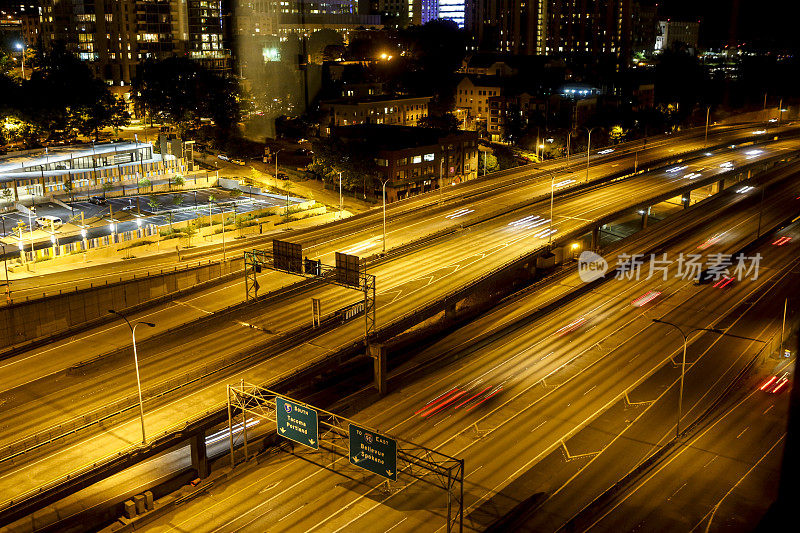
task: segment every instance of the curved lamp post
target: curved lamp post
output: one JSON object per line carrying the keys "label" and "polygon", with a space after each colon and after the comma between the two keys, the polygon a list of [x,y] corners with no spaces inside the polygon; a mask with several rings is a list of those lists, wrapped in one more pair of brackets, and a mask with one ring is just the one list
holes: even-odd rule
{"label": "curved lamp post", "polygon": [[155,327],[154,323],[143,321],[139,321],[132,325],[125,315],[110,308],[108,312],[121,318],[125,321],[131,330],[136,374],[137,385],[139,401],[142,437],[142,444],[145,445],[146,441],[142,395],[140,379],[138,357],[136,347],[135,330],[137,326],[143,324],[149,327]]}
{"label": "curved lamp post", "polygon": [[685,332],[681,327],[674,323],[658,319],[652,319],[653,322],[667,325],[672,327],[680,333],[684,340],[682,362],[681,366],[680,385],[678,408],[678,413],[676,427],[676,438],[680,436],[680,424],[682,416],[682,399],[683,395],[687,348],[689,336],[696,332],[705,331],[722,335],[725,333],[721,330],[712,328],[695,328]]}

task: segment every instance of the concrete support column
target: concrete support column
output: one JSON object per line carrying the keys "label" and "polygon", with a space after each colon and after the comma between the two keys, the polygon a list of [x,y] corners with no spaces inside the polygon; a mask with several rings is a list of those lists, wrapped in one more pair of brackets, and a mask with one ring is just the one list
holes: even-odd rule
{"label": "concrete support column", "polygon": [[387,391],[386,381],[387,367],[386,347],[382,344],[369,344],[369,355],[373,358],[374,366],[374,384],[376,389],[381,396],[385,395]]}
{"label": "concrete support column", "polygon": [[210,469],[207,456],[205,437],[205,432],[201,432],[191,437],[190,443],[192,466],[197,470],[199,479],[206,479],[210,474]]}
{"label": "concrete support column", "polygon": [[446,308],[445,309],[445,319],[449,319],[454,317],[456,313],[456,303],[451,303],[453,304],[448,304]]}
{"label": "concrete support column", "polygon": [[600,230],[600,226],[596,226],[592,228],[591,241],[591,250],[596,252],[599,248]]}
{"label": "concrete support column", "polygon": [[713,194],[717,194],[723,190],[724,188],[724,179],[718,181],[711,184],[711,193]]}
{"label": "concrete support column", "polygon": [[641,215],[642,219],[641,226],[642,229],[646,229],[648,224],[649,211],[649,207],[643,210],[643,214]]}
{"label": "concrete support column", "polygon": [[690,207],[691,198],[690,193],[686,193],[686,194],[682,196],[682,200],[683,208],[685,209],[689,207]]}

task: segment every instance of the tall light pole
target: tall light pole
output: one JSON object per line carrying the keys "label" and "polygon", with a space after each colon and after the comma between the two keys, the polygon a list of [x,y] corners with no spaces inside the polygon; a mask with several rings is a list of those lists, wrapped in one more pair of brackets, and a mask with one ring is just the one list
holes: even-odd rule
{"label": "tall light pole", "polygon": [[709,122],[710,116],[710,107],[712,106],[707,106],[707,113],[705,130],[704,149],[707,145],[708,137]]}
{"label": "tall light pole", "polygon": [[278,149],[275,153],[275,178],[277,182],[278,176],[278,155],[280,151],[283,151],[283,149]]}
{"label": "tall light pole", "polygon": [[340,170],[339,175],[339,200],[340,198],[339,207],[339,218],[341,221],[342,217],[343,205],[342,182],[342,173]]}
{"label": "tall light pole", "polygon": [[570,154],[571,135],[571,131],[569,131],[567,136],[566,151],[566,161],[569,162]]}
{"label": "tall light pole", "polygon": [[[3,259],[5,274],[5,281],[7,300],[11,301],[10,300],[11,290],[9,276],[7,266],[6,245],[0,242],[3,252]],[[785,322],[785,312],[784,314],[784,324]]]}
{"label": "tall light pole", "polygon": [[443,204],[443,188],[444,182],[443,175],[444,153],[440,156],[440,162],[439,185],[439,202]]}
{"label": "tall light pole", "polygon": [[551,172],[551,196],[550,209],[549,240],[549,244],[552,244],[552,233],[553,215],[554,193],[554,184],[555,174]]}
{"label": "tall light pole", "polygon": [[386,185],[391,178],[386,178],[388,179],[382,181],[382,186],[383,208],[383,252],[385,255],[386,249]]}
{"label": "tall light pole", "polygon": [[24,56],[25,52],[25,48],[24,43],[19,42],[16,44],[16,48],[22,52],[21,57],[21,63],[22,79],[26,79],[25,73]]}
{"label": "tall light pole", "polygon": [[778,124],[779,126],[782,122],[782,118],[783,108],[782,103],[783,99],[781,98],[779,102],[779,115]]}
{"label": "tall light pole", "polygon": [[110,308],[108,312],[122,318],[130,328],[132,336],[132,341],[134,357],[138,392],[142,435],[142,444],[146,445],[146,438],[144,420],[144,416],[142,396],[139,370],[138,357],[136,346],[135,330],[138,325],[143,324],[149,327],[155,327],[155,324],[150,322],[140,321],[132,325],[125,315]]}
{"label": "tall light pole", "polygon": [[707,328],[695,328],[686,332],[679,326],[671,322],[658,319],[653,319],[653,322],[658,323],[665,324],[673,327],[680,333],[684,340],[682,361],[681,368],[678,410],[676,429],[676,438],[680,437],[680,424],[682,416],[682,403],[684,384],[686,361],[686,357],[688,341],[688,337],[693,333],[704,331],[715,333],[722,335],[725,333],[719,329]]}
{"label": "tall light pole", "polygon": [[592,131],[598,127],[594,127],[588,129],[587,153],[586,172],[586,182],[588,183],[589,179],[590,159],[590,155],[591,135]]}

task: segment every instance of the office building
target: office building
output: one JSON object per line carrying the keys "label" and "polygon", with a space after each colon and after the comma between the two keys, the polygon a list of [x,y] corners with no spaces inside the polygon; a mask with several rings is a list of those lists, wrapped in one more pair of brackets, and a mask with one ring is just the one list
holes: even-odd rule
{"label": "office building", "polygon": [[668,19],[666,20],[660,20],[658,24],[658,33],[655,39],[655,50],[659,52],[672,49],[676,47],[684,47],[689,51],[694,52],[698,49],[699,37],[699,27],[700,25],[698,21],[680,21]]}
{"label": "office building", "polygon": [[367,193],[377,198],[382,197],[382,183],[386,180],[386,199],[390,202],[451,185],[477,177],[477,156],[478,152],[477,133],[464,131],[450,132],[433,128],[422,128],[380,125],[358,125],[334,128],[333,134],[345,144],[353,143],[375,155],[375,162],[378,174],[367,187]]}
{"label": "office building", "polygon": [[223,46],[222,12],[220,1],[200,0],[41,0],[40,33],[45,44],[61,40],[81,59],[87,62],[98,77],[116,85],[129,85],[136,76],[136,68],[141,62],[151,58],[161,58],[177,55],[187,55],[213,69],[227,69],[229,53]]}

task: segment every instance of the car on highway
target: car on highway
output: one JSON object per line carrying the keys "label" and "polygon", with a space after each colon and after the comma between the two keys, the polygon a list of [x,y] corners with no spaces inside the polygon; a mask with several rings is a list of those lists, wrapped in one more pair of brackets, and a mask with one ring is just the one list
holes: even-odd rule
{"label": "car on highway", "polygon": [[38,227],[46,229],[53,229],[61,227],[63,225],[63,221],[60,217],[48,215],[42,215],[44,216],[37,217],[35,221]]}
{"label": "car on highway", "polygon": [[246,162],[244,160],[236,158],[232,159],[230,159],[230,162],[237,165],[241,166],[245,166],[246,164]]}
{"label": "car on highway", "polygon": [[785,388],[786,388],[789,383],[789,372],[784,372],[781,376],[775,374],[768,380],[759,387],[759,390],[769,393],[774,394],[778,393]]}
{"label": "car on highway", "polygon": [[108,203],[106,199],[102,197],[96,196],[94,196],[89,199],[89,203],[96,205],[107,205]]}
{"label": "car on highway", "polygon": [[218,159],[225,161],[230,161],[230,159],[227,155],[223,154],[220,154],[216,157],[218,157]]}

